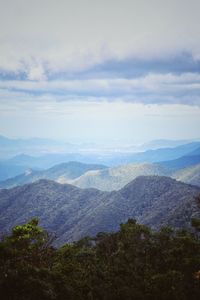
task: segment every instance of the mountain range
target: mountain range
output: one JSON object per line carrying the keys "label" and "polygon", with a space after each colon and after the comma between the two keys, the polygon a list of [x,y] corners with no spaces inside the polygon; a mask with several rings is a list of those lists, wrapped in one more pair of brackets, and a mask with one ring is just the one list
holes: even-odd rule
{"label": "mountain range", "polygon": [[[193,159],[191,155],[188,161],[188,157],[184,157],[179,159],[179,163],[177,168],[171,169],[165,164],[154,163],[156,164],[145,163],[122,165],[122,166],[92,171],[94,170],[89,171],[85,173],[79,177],[72,180],[64,181],[62,183],[69,183],[81,188],[96,188],[105,191],[119,190],[120,189],[131,181],[139,176],[157,175],[160,176],[168,176],[182,182],[192,184],[200,187],[200,156],[197,156]],[[181,160],[183,164],[181,169]],[[187,165],[189,167],[184,167]],[[168,162],[171,163],[171,161]]]}
{"label": "mountain range", "polygon": [[90,170],[101,170],[107,168],[106,166],[93,164],[84,164],[79,162],[75,162],[71,161],[73,162],[63,163],[55,166],[46,170],[39,171],[35,170],[29,169],[25,172],[13,178],[8,179],[2,182],[0,182],[0,188],[9,188],[14,187],[19,185],[23,185],[27,183],[31,183],[36,181],[40,179],[45,179],[54,180],[61,183],[67,182],[76,178],[80,176]]}
{"label": "mountain range", "polygon": [[127,164],[115,167],[107,167],[103,165],[93,164],[85,164],[78,162],[71,162],[59,164],[51,168],[44,170],[39,170],[27,169],[24,173],[12,178],[0,182],[0,188],[9,188],[28,183],[34,182],[40,179],[49,179],[61,183],[68,183],[81,188],[96,188],[105,191],[119,190],[120,189],[138,176],[146,175],[145,176],[151,175],[168,176],[187,183],[200,186],[199,163],[200,165],[200,148],[198,148],[188,154],[177,159],[158,163],[141,163]]}
{"label": "mountain range", "polygon": [[159,162],[159,164],[168,169],[172,171],[178,170],[184,168],[192,166],[197,164],[200,163],[200,147],[199,147],[193,151],[188,153],[185,155],[173,160],[163,161],[164,162]]}
{"label": "mountain range", "polygon": [[114,231],[118,229],[120,223],[124,222],[129,218],[135,218],[138,222],[149,225],[156,230],[162,225],[173,225],[176,229],[182,226],[189,227],[191,218],[199,215],[199,209],[198,204],[194,197],[200,193],[200,188],[183,183],[167,177],[153,176],[140,176],[118,191],[105,192],[95,189],[81,189],[68,184],[60,184],[53,181],[43,180],[10,189],[4,189],[0,190],[0,227],[3,232],[10,230],[13,225],[25,222],[35,216],[39,217],[42,226],[50,231],[55,233],[57,237],[56,244],[61,245],[68,241],[73,241],[87,235],[94,235],[98,232],[103,231]]}
{"label": "mountain range", "polygon": [[184,168],[174,173],[172,177],[177,179],[177,180],[190,184],[198,186],[200,186],[200,162],[199,164],[186,168]]}
{"label": "mountain range", "polygon": [[79,177],[75,179],[64,182],[69,183],[78,187],[83,188],[89,188],[93,187],[104,191],[108,191],[119,190],[127,184],[134,179],[139,176],[158,175],[166,175],[168,174],[167,170],[163,167],[157,164],[143,163],[136,164],[130,164],[99,170],[92,170],[85,173]]}
{"label": "mountain range", "polygon": [[[20,154],[15,156],[8,159],[2,159],[1,154],[0,167],[0,181],[5,180],[12,177],[21,174],[20,170],[24,171],[28,169],[41,170],[50,168],[57,164],[65,163],[71,161],[77,161],[88,164],[98,164],[110,166],[115,166],[133,163],[150,163],[161,162],[165,163],[165,161],[181,158],[179,157],[186,155],[200,147],[200,142],[192,142],[174,147],[162,148],[154,150],[149,150],[141,152],[135,153],[133,151],[127,152],[123,152],[111,150],[107,151],[109,152],[101,153],[97,152],[97,153],[88,150],[86,150],[90,152],[80,152],[79,154],[77,149],[70,150],[70,152],[68,147],[64,148],[65,151],[62,153],[56,153],[54,150],[51,154],[51,147],[48,148],[50,152],[42,155],[34,155]],[[0,155],[2,150],[8,152],[4,146],[0,147]],[[60,145],[55,143],[55,147],[60,147]],[[17,148],[18,153],[21,148]],[[13,141],[8,142],[12,145]],[[45,152],[45,149],[42,150]],[[0,141],[1,143],[1,136]]]}
{"label": "mountain range", "polygon": [[[126,184],[138,176],[143,175],[165,175],[177,178],[174,174],[176,171],[190,167],[200,163],[200,150],[199,143],[195,142],[173,148],[159,149],[133,154],[131,155],[138,160],[148,160],[144,162],[125,163],[120,166],[115,166],[108,168],[101,164],[83,163],[68,162],[69,158],[75,156],[75,154],[64,155],[58,154],[50,154],[39,157],[33,157],[26,155],[19,155],[8,160],[0,163],[0,187],[8,188],[42,179],[52,179],[58,182],[65,183],[69,183],[83,188],[92,187],[108,191],[121,188]],[[163,157],[175,157],[183,154],[183,156],[170,160],[158,161]],[[68,172],[72,172],[73,167],[75,172],[76,176],[69,176]],[[38,170],[40,169],[50,165],[50,168],[43,170]],[[65,161],[67,162],[51,165],[60,161]],[[197,180],[193,183],[191,178],[190,184],[196,184]],[[76,172],[77,168],[81,169],[81,172]],[[131,156],[127,153],[127,157]],[[150,163],[149,161],[154,161]]]}

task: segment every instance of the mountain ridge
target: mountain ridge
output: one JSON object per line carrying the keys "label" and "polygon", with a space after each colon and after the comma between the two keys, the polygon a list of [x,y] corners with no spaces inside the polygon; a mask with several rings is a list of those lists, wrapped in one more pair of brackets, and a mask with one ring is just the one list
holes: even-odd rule
{"label": "mountain ridge", "polygon": [[119,191],[105,192],[94,189],[81,189],[71,185],[67,184],[62,185],[53,181],[45,180],[40,180],[34,183],[11,189],[6,189],[0,190],[0,226],[4,232],[8,230],[13,226],[22,223],[35,216],[39,217],[42,226],[51,232],[55,232],[57,236],[56,242],[59,246],[67,241],[73,241],[87,235],[94,235],[100,231],[114,231],[118,229],[120,223],[124,222],[129,218],[133,218],[142,223],[150,226],[155,229],[160,228],[160,226],[170,224],[170,219],[173,214],[173,221],[178,229],[181,222],[176,216],[182,207],[184,207],[188,202],[195,207],[187,217],[185,221],[185,227],[190,226],[189,222],[192,216],[198,214],[198,210],[195,204],[194,197],[200,194],[200,188],[182,183],[168,177],[152,176],[140,176],[127,185]]}

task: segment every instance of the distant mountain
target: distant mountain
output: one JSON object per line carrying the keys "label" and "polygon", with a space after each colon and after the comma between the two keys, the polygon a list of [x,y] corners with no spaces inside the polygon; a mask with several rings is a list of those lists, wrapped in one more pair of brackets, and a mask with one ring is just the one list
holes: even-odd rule
{"label": "distant mountain", "polygon": [[160,162],[163,160],[169,160],[178,158],[182,156],[186,155],[192,151],[193,151],[200,147],[200,142],[195,142],[187,144],[186,144],[172,148],[164,148],[153,150],[149,150],[144,152],[138,153],[133,154],[130,158],[131,159],[135,162]]}
{"label": "distant mountain", "polygon": [[[81,163],[107,165],[111,166],[143,163],[159,163],[160,166],[156,168],[170,169],[172,173],[159,173],[152,171],[137,172],[133,171],[136,175],[130,176],[130,181],[138,175],[148,175],[152,174],[163,175],[170,175],[178,169],[183,168],[200,163],[198,154],[200,150],[200,142],[195,142],[172,148],[166,148],[136,153],[110,153],[107,155],[100,156],[96,154],[85,154],[69,153],[65,154],[57,153],[51,153],[40,156],[30,156],[25,154],[21,154],[0,163],[0,181],[3,181],[9,178],[19,175],[28,169],[45,169],[53,167],[55,165],[72,161],[80,161]],[[25,182],[22,177],[18,178],[21,185],[22,184],[30,181],[25,178]],[[39,175],[34,173],[35,179],[40,179],[36,176]],[[90,175],[89,173],[86,181],[90,180]],[[105,171],[104,176],[110,176]],[[129,175],[125,173],[125,177],[128,178]],[[43,176],[40,178],[48,178],[50,177]],[[117,178],[112,176],[114,180],[118,180]],[[127,179],[123,182],[127,184]],[[88,185],[83,182],[83,186]],[[99,175],[95,173],[94,176]],[[120,184],[119,188],[123,186]]]}
{"label": "distant mountain", "polygon": [[148,175],[166,175],[167,171],[162,167],[158,165],[150,164],[146,163],[142,164],[132,164],[124,165],[117,167],[109,168],[101,170],[95,170],[89,171],[77,178],[73,180],[66,182],[74,185],[81,188],[96,188],[105,191],[119,190],[131,181],[137,177],[143,175],[147,176]]}
{"label": "distant mountain", "polygon": [[193,166],[200,163],[200,147],[199,147],[193,151],[188,153],[188,154],[181,157],[177,159],[161,162],[159,164],[164,167],[172,171],[176,171],[177,170],[188,167]]}
{"label": "distant mountain", "polygon": [[[114,231],[118,229],[120,223],[127,221],[128,218],[135,218],[140,222],[151,226],[155,229],[165,224],[172,224],[177,228],[183,225],[189,227],[191,217],[199,215],[199,208],[194,197],[200,193],[200,188],[182,183],[168,177],[150,176],[143,176],[137,178],[120,190],[112,192],[104,192],[94,189],[80,189],[71,185],[66,184],[62,185],[53,181],[41,180],[34,183],[7,190],[0,190],[0,227],[2,231],[9,230],[13,225],[25,222],[33,216],[39,216],[42,226],[51,232],[55,232],[57,237],[56,244],[60,245],[68,241],[76,240],[87,235],[94,235],[100,231]],[[182,214],[179,213],[181,209]]]}
{"label": "distant mountain", "polygon": [[17,165],[25,165],[32,169],[39,168],[44,169],[53,167],[54,165],[63,163],[76,160],[77,162],[82,157],[81,155],[74,153],[69,153],[65,154],[61,153],[48,153],[50,154],[45,154],[41,156],[32,156],[24,154],[20,154],[13,157],[7,160],[6,159],[6,163]]}
{"label": "distant mountain", "polygon": [[36,181],[40,179],[45,179],[54,180],[60,182],[60,183],[67,182],[80,176],[86,172],[90,170],[100,170],[106,168],[106,166],[93,164],[85,164],[78,162],[70,162],[66,163],[63,163],[55,166],[49,169],[41,171],[37,171],[29,169],[24,173],[17,176],[13,178],[11,178],[5,181],[0,182],[0,188],[9,188],[14,187],[19,185],[23,185],[27,183],[31,183]]}
{"label": "distant mountain", "polygon": [[41,155],[44,153],[49,153],[47,152],[54,153],[63,153],[76,152],[77,150],[77,146],[70,143],[68,143],[64,141],[55,140],[43,138],[36,138],[20,139],[8,138],[1,135],[0,136],[0,158],[6,160],[4,159],[9,159],[9,157],[15,156],[24,153],[32,156],[33,155]]}
{"label": "distant mountain", "polygon": [[173,148],[182,145],[187,144],[192,142],[188,140],[173,140],[163,139],[159,139],[157,140],[153,140],[143,144],[143,145],[140,146],[140,149],[147,150],[153,150],[161,148]]}
{"label": "distant mountain", "polygon": [[50,144],[53,142],[55,143],[55,141],[49,139],[39,138],[20,139],[14,138],[10,138],[0,135],[0,147],[11,147],[9,146],[15,147],[19,147],[31,145],[34,146]]}
{"label": "distant mountain", "polygon": [[200,186],[200,163],[191,167],[185,168],[178,171],[173,174],[173,178],[174,178],[180,181],[194,185]]}
{"label": "distant mountain", "polygon": [[27,164],[30,168],[33,164],[34,167],[37,163],[38,157],[36,157],[28,155],[22,153],[22,154],[17,155],[13,157],[6,161],[6,162],[10,164],[23,166],[23,165],[27,166]]}
{"label": "distant mountain", "polygon": [[197,148],[188,154],[191,156],[200,156],[200,147]]}
{"label": "distant mountain", "polygon": [[[198,150],[194,156],[184,156],[175,160],[152,164],[148,163],[129,164],[116,167],[111,167],[109,168],[103,165],[89,164],[85,164],[78,162],[71,162],[59,164],[49,169],[40,171],[27,168],[24,173],[0,182],[0,188],[11,188],[16,186],[34,182],[40,179],[45,179],[54,180],[60,183],[66,183],[74,185],[81,188],[96,188],[103,191],[111,191],[120,189],[137,177],[140,176],[156,175],[161,176],[169,176],[183,182],[192,184],[199,185],[200,170],[198,166],[200,163],[200,156],[198,156]],[[26,156],[23,156],[25,164],[26,161]]]}
{"label": "distant mountain", "polygon": [[8,178],[12,178],[24,172],[27,168],[27,166],[15,165],[4,162],[0,162],[0,181],[7,180]]}
{"label": "distant mountain", "polygon": [[194,142],[182,145],[172,148],[173,147],[154,149],[156,150],[149,150],[141,152],[133,153],[115,153],[110,157],[104,158],[104,163],[110,166],[114,166],[119,165],[133,163],[142,163],[146,162],[151,163],[166,161],[176,159],[185,155],[195,150],[200,147],[200,142]]}
{"label": "distant mountain", "polygon": [[[137,152],[131,151],[132,147],[128,151],[121,149],[107,149],[91,149],[85,148],[81,145],[61,144],[55,141],[51,144],[33,145],[27,141],[27,145],[23,140],[24,147],[15,147],[11,146],[10,148],[2,147],[0,145],[0,157],[4,158],[4,154],[16,156],[7,160],[5,163],[21,165],[25,165],[30,168],[42,168],[40,169],[49,168],[60,163],[72,161],[79,161],[83,163],[102,164],[114,166],[131,163],[141,163],[148,162],[150,163],[176,159],[200,147],[200,142],[189,143],[175,147],[162,148],[160,149],[143,151]],[[84,151],[79,151],[82,147]],[[41,153],[47,153],[42,155]],[[17,151],[17,155],[15,155]]]}

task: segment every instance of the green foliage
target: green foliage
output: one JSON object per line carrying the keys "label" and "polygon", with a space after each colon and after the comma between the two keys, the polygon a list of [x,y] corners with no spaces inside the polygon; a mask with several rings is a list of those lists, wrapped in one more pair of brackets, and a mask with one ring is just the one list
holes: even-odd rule
{"label": "green foliage", "polygon": [[38,221],[35,217],[26,224],[15,226],[12,230],[12,236],[4,237],[0,244],[0,279],[1,299],[40,299],[41,296],[44,299],[55,299],[50,296],[54,293],[49,285],[49,279],[51,275],[49,266],[52,264],[55,251],[49,244],[51,239],[47,233],[42,228],[38,227]]}
{"label": "green foliage", "polygon": [[62,300],[66,299],[73,300],[133,300],[179,300],[195,300],[200,299],[200,242],[197,235],[183,230],[176,232],[167,227],[163,228],[158,232],[152,232],[148,227],[137,224],[135,220],[129,219],[126,224],[121,224],[118,232],[110,234],[101,232],[94,238],[87,237],[72,244],[67,244],[57,250],[51,246],[49,236],[43,229],[39,227],[37,219],[33,219],[26,224],[14,227],[10,236],[3,239],[0,244],[0,289],[1,299],[11,300],[48,299]]}
{"label": "green foliage", "polygon": [[194,228],[199,231],[200,231],[200,219],[198,218],[192,218],[191,223]]}

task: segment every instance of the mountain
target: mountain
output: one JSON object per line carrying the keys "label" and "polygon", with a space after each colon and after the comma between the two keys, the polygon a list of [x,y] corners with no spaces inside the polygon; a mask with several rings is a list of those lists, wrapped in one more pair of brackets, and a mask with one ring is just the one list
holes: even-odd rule
{"label": "mountain", "polygon": [[200,156],[200,147],[197,148],[188,154],[191,156]]}
{"label": "mountain", "polygon": [[4,162],[0,162],[0,181],[3,181],[9,179],[7,178],[12,178],[26,171],[27,167],[28,166],[16,165],[11,164]]}
{"label": "mountain", "polygon": [[11,178],[5,181],[0,182],[0,188],[9,188],[14,187],[19,185],[23,185],[27,183],[31,183],[36,181],[40,179],[46,179],[53,180],[57,181],[61,183],[74,179],[80,176],[86,172],[90,170],[98,170],[106,168],[106,166],[101,165],[89,164],[85,164],[78,162],[67,162],[69,163],[64,163],[60,164],[46,170],[41,171],[37,171],[29,169],[24,173],[17,176],[13,178]]}
{"label": "mountain", "polygon": [[145,163],[141,164],[132,164],[124,165],[117,167],[109,168],[101,170],[95,170],[89,171],[77,178],[67,182],[81,188],[96,188],[105,191],[119,190],[131,181],[137,177],[143,175],[147,176],[148,175],[166,175],[167,171],[162,166],[151,164]]}
{"label": "mountain", "polygon": [[137,178],[120,190],[111,192],[103,192],[96,189],[81,189],[68,184],[60,184],[52,181],[44,180],[7,190],[6,189],[0,190],[0,227],[3,232],[9,230],[13,225],[25,222],[33,216],[39,217],[42,226],[51,232],[55,232],[57,237],[56,244],[60,245],[67,241],[73,241],[87,235],[94,235],[98,232],[103,231],[114,231],[118,229],[120,223],[127,221],[128,218],[135,218],[140,222],[151,226],[155,229],[165,224],[173,224],[176,228],[183,225],[183,220],[179,214],[180,209],[182,211],[184,220],[184,226],[189,226],[191,217],[199,214],[199,209],[193,197],[200,193],[200,188],[182,183],[168,177],[150,176],[142,176]]}
{"label": "mountain", "polygon": [[104,157],[103,163],[109,165],[109,166],[113,166],[132,163],[142,163],[146,162],[151,163],[160,162],[177,159],[178,158],[184,156],[200,147],[200,142],[191,142],[193,143],[189,143],[172,148],[173,147],[154,149],[156,150],[149,150],[141,152],[133,153],[113,153],[111,157]]}
{"label": "mountain", "polygon": [[173,178],[174,178],[180,181],[194,185],[200,186],[200,163],[191,167],[185,168],[178,171],[173,174]]}
{"label": "mountain", "polygon": [[36,138],[22,139],[3,137],[5,136],[0,135],[0,157],[6,159],[7,159],[12,156],[17,155],[20,153],[24,153],[33,155],[36,154],[40,154],[49,151],[56,151],[70,148],[70,144],[43,138]]}
{"label": "mountain", "polygon": [[[54,180],[60,183],[68,183],[81,188],[96,188],[105,191],[119,190],[121,188],[137,177],[143,175],[147,176],[150,175],[169,176],[178,180],[195,185],[199,185],[199,169],[197,165],[200,164],[200,146],[188,154],[177,159],[156,163],[139,163],[127,164],[115,167],[111,167],[109,168],[103,165],[95,164],[86,164],[78,162],[69,162],[56,165],[46,170],[37,171],[25,166],[28,164],[34,163],[38,158],[25,155],[21,155],[9,160],[11,164],[5,164],[4,168],[0,166],[0,188],[9,188],[28,183],[34,182],[40,179],[49,179]],[[18,174],[20,170],[26,171],[22,174]],[[18,176],[10,178],[13,174]],[[190,144],[188,148],[192,148]],[[9,179],[2,180],[7,177]],[[16,165],[20,163],[23,165]]]}
{"label": "mountain", "polygon": [[[84,151],[79,151],[82,147],[64,144],[66,145],[53,144],[52,148],[50,145],[43,146],[31,146],[27,145],[27,149],[23,149],[25,154],[19,154],[5,161],[6,163],[18,165],[25,165],[30,168],[39,168],[43,169],[48,168],[60,163],[72,161],[79,161],[83,163],[102,164],[111,166],[115,166],[123,164],[134,163],[141,163],[148,162],[150,163],[176,159],[191,152],[200,147],[200,142],[194,142],[171,148],[172,147],[153,150],[149,150],[141,152],[125,151],[113,149],[104,150],[103,152],[92,149],[84,149]],[[9,153],[9,150],[0,147],[0,156],[2,151]],[[17,149],[17,153],[23,153],[22,148],[18,147]],[[40,152],[47,153],[42,155],[41,156]],[[15,147],[11,147],[14,152]],[[34,156],[35,152],[37,155]]]}
{"label": "mountain", "polygon": [[200,147],[200,142],[192,142],[194,143],[190,143],[178,146],[174,148],[162,148],[154,150],[150,150],[143,152],[134,154],[131,156],[133,161],[136,162],[136,161],[139,162],[159,162],[163,160],[169,160],[178,158],[187,154],[195,150]]}
{"label": "mountain", "polygon": [[[74,161],[84,160],[82,155],[81,154],[73,153],[65,153],[67,154],[61,153],[49,153],[39,156],[32,156],[24,154],[20,154],[13,157],[7,160],[6,159],[6,163],[23,166],[25,165],[29,167],[34,169],[37,168],[44,169],[53,167],[55,165],[67,162]],[[88,161],[90,161],[89,158]]]}
{"label": "mountain", "polygon": [[38,157],[36,157],[28,155],[22,153],[22,154],[17,155],[13,157],[6,161],[6,162],[10,164],[24,166],[24,165],[27,166],[31,167],[33,165],[37,164]]}
{"label": "mountain", "polygon": [[151,149],[152,150],[162,148],[172,148],[189,143],[191,143],[191,141],[187,140],[173,140],[163,139],[159,139],[157,140],[153,140],[143,144],[140,147],[141,150],[147,150]]}
{"label": "mountain", "polygon": [[[200,163],[200,142],[195,142],[172,148],[165,148],[132,154],[128,153],[121,153],[100,157],[92,155],[70,153],[66,154],[48,154],[37,157],[22,154],[0,163],[0,181],[7,181],[0,183],[0,187],[12,187],[18,185],[22,185],[26,183],[33,182],[41,178],[52,179],[62,183],[70,183],[84,188],[87,187],[95,187],[104,190],[108,190],[119,189],[136,177],[142,175],[162,175],[173,176],[173,173],[179,169],[185,168]],[[76,174],[79,176],[83,176],[77,180],[69,181],[75,178],[61,173],[65,171],[62,171],[58,174],[54,174],[53,166],[62,163],[69,162],[71,158],[81,162],[88,161],[89,164],[98,165],[97,167],[87,168],[83,172]],[[106,170],[104,166],[102,168],[103,163],[93,163],[99,161],[106,161],[115,166],[118,162],[127,166],[122,167],[118,167]],[[31,169],[45,169],[48,168],[53,168],[49,172],[43,171],[34,171]],[[84,173],[89,170],[96,170],[98,169],[104,169],[104,171],[90,172],[84,175]],[[162,159],[165,158],[171,159],[166,161]],[[154,161],[154,166],[150,164]],[[11,178],[16,176],[18,178]]]}
{"label": "mountain", "polygon": [[20,139],[14,138],[10,138],[0,135],[0,147],[11,147],[9,146],[15,147],[26,146],[31,145],[29,146],[47,145],[47,144],[49,145],[53,143],[53,142],[55,143],[56,142],[50,139],[38,138]]}
{"label": "mountain", "polygon": [[171,171],[175,171],[180,169],[188,167],[193,166],[200,163],[200,147],[199,147],[193,151],[188,153],[188,154],[176,159],[162,162],[158,163],[162,166],[171,170]]}

